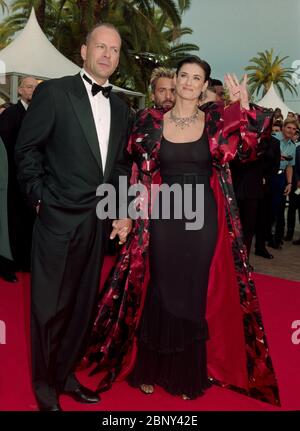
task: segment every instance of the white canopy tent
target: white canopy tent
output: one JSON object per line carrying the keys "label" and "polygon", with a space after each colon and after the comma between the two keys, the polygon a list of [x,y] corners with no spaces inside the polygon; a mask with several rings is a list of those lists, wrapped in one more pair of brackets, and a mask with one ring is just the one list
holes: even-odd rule
{"label": "white canopy tent", "polygon": [[[80,71],[80,67],[63,56],[51,43],[43,32],[37,21],[34,9],[32,9],[29,19],[25,27],[11,43],[0,52],[0,93],[10,98],[11,102],[15,103],[18,97],[17,92],[19,77],[28,76],[33,76],[40,80],[45,80],[70,75],[74,75]],[[126,95],[139,97],[139,106],[144,107],[145,97],[142,93],[132,91],[114,86],[113,91],[126,93]]]}
{"label": "white canopy tent", "polygon": [[272,83],[268,91],[265,95],[257,104],[262,107],[270,108],[274,109],[276,108],[280,108],[283,116],[285,119],[287,116],[288,112],[294,112],[293,110],[286,105],[277,93],[274,87],[273,83]]}

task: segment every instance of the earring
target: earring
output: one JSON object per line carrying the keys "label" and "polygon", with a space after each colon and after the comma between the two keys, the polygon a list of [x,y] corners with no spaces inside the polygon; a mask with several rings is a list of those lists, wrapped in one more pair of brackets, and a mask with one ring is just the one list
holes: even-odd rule
{"label": "earring", "polygon": [[200,100],[204,101],[203,100],[207,97],[206,89],[205,91],[201,92],[200,96]]}

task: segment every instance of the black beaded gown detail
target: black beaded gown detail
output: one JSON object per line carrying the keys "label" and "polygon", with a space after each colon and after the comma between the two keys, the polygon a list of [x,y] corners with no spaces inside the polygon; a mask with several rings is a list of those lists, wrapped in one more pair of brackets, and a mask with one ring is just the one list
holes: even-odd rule
{"label": "black beaded gown detail", "polygon": [[217,215],[217,207],[210,184],[210,177],[212,173],[212,163],[207,136],[205,132],[199,140],[188,143],[174,143],[162,138],[160,152],[160,169],[162,182],[169,185],[180,184],[183,190],[183,202],[185,197],[184,184],[192,184],[192,194],[193,210],[196,210],[196,184],[204,184],[204,224],[200,230],[186,230],[186,223],[194,221],[186,218],[178,219],[174,217],[174,200],[171,196],[171,219],[161,218],[162,197],[160,192],[155,203],[159,202],[160,218],[150,220],[150,241],[149,248],[150,270],[150,280],[138,332],[138,351],[135,366],[128,378],[129,384],[135,387],[145,384],[158,384],[173,395],[185,394],[192,398],[198,397],[209,384],[207,374],[206,351],[206,341],[208,337],[208,329],[205,317],[207,292],[210,266],[216,245],[218,224]]}

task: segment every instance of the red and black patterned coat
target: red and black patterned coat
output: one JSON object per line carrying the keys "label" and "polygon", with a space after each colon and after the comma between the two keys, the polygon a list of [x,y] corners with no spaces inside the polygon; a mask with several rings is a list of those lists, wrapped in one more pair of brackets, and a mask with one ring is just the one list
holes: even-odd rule
{"label": "red and black patterned coat", "polygon": [[[248,265],[246,250],[242,240],[241,227],[228,164],[237,154],[242,161],[254,160],[261,151],[261,141],[270,134],[271,112],[253,105],[249,111],[241,109],[239,103],[234,103],[225,108],[223,104],[214,103],[205,108],[205,121],[213,163],[213,174],[211,178],[211,184],[218,207],[218,238],[215,252],[210,271],[207,305],[207,318],[210,334],[208,345],[208,370],[211,377],[216,383],[264,401],[279,405],[279,393],[262,321],[255,286]],[[149,278],[148,250],[149,240],[149,218],[142,218],[135,221],[132,232],[127,242],[122,248],[116,264],[100,295],[98,307],[98,314],[94,326],[91,345],[81,364],[84,367],[94,365],[92,373],[103,372],[98,388],[101,391],[107,390],[114,380],[123,379],[132,369],[136,353],[136,342],[135,333],[141,313]],[[151,184],[160,184],[159,163],[160,144],[162,135],[163,112],[155,109],[146,109],[140,114],[135,123],[128,148],[135,163],[132,179],[134,183],[138,182],[144,185],[148,193],[147,199],[142,193],[139,197],[139,204],[150,216],[152,204],[150,197]]]}

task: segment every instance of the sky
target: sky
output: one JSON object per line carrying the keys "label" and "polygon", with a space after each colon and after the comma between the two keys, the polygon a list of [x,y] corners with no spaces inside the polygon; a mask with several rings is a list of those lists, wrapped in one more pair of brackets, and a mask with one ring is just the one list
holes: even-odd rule
{"label": "sky", "polygon": [[249,59],[261,51],[274,48],[274,53],[281,57],[289,56],[283,66],[291,68],[294,61],[299,60],[298,67],[294,69],[299,79],[299,85],[297,80],[296,85],[299,95],[295,97],[286,92],[285,103],[293,110],[300,112],[300,0],[192,0],[192,5],[189,11],[184,15],[183,24],[193,29],[193,34],[185,37],[184,41],[197,44],[200,48],[198,55],[207,61],[212,66],[212,77],[223,80],[224,74],[233,72],[240,76],[244,73],[243,68],[249,64]]}
{"label": "sky", "polygon": [[[193,28],[193,34],[185,37],[184,41],[197,44],[200,48],[199,55],[209,62],[212,68],[212,77],[223,80],[224,73],[233,72],[240,76],[244,73],[243,68],[249,64],[249,59],[254,56],[260,51],[273,48],[280,57],[289,56],[283,66],[292,67],[293,62],[299,61],[296,77],[299,76],[299,84],[296,82],[299,95],[295,97],[286,92],[285,103],[293,110],[300,112],[300,0],[192,0],[191,9],[184,15],[183,25]],[[0,10],[0,21],[3,15]],[[8,0],[7,3],[12,3]]]}

